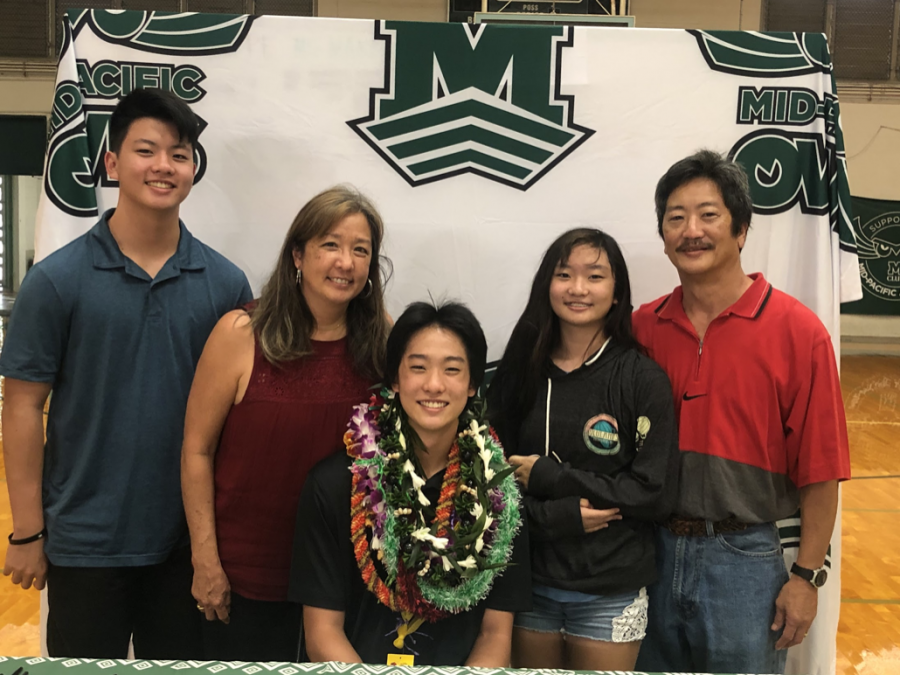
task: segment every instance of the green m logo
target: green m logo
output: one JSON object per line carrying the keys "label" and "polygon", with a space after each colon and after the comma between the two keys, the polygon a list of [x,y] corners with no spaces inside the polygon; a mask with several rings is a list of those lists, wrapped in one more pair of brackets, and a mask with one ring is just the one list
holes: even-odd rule
{"label": "green m logo", "polygon": [[818,72],[831,72],[831,61],[825,36],[817,33],[768,33],[689,30],[696,39],[701,51],[710,68],[719,72],[756,77],[781,77],[798,76]]}
{"label": "green m logo", "polygon": [[522,28],[496,25],[426,24],[385,21],[375,23],[375,38],[385,42],[386,76],[383,88],[370,90],[370,115],[347,123],[413,187],[465,173],[472,173],[525,191],[595,132],[574,123],[574,98],[560,93],[561,51],[574,43],[571,27],[545,26]]}

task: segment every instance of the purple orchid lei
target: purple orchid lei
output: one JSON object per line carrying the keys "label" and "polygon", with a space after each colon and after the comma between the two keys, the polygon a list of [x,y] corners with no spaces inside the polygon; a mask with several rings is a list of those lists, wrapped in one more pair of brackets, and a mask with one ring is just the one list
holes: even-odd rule
{"label": "purple orchid lei", "polygon": [[[373,460],[379,457],[383,460],[386,455],[378,446],[381,435],[377,422],[377,410],[368,403],[362,403],[355,407],[344,438],[348,453],[351,457],[364,460]],[[362,493],[366,508],[375,516],[372,525],[374,537],[379,541],[383,540],[386,516],[385,499],[379,478],[382,462],[354,462],[350,471],[359,477],[357,490]]]}

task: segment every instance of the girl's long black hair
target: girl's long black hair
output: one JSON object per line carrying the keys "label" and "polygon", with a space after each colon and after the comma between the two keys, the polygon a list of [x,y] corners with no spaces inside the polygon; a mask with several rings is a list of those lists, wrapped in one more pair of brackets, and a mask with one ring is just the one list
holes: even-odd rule
{"label": "girl's long black hair", "polygon": [[558,347],[560,339],[559,319],[551,307],[549,293],[552,280],[557,267],[566,262],[574,248],[584,244],[606,252],[614,279],[614,303],[604,321],[603,332],[621,347],[642,350],[632,331],[632,308],[630,282],[624,257],[615,239],[600,230],[585,228],[579,228],[565,232],[552,243],[545,253],[533,281],[527,305],[513,330],[487,395],[490,419],[507,448],[514,449],[518,430],[535,401],[541,380],[547,377],[551,354]]}

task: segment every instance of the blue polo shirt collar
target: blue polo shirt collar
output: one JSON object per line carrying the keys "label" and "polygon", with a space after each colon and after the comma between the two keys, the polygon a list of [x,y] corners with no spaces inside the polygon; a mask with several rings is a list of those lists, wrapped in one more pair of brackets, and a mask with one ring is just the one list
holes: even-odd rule
{"label": "blue polo shirt collar", "polygon": [[[125,268],[126,272],[135,276],[148,277],[137,265],[123,254],[109,228],[108,221],[115,209],[108,209],[90,231],[93,266],[99,269],[108,269]],[[159,281],[176,276],[182,271],[203,270],[207,265],[205,255],[200,245],[186,228],[183,222],[179,220],[180,233],[178,246],[175,254],[163,267],[153,281]]]}

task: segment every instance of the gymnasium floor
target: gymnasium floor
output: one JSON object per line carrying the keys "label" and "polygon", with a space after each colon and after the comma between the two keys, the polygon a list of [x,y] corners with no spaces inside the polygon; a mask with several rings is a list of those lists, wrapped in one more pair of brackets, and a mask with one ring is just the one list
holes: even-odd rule
{"label": "gymnasium floor", "polygon": [[[841,616],[839,625],[837,675],[897,675],[900,671],[900,508],[900,366],[900,357],[848,356],[842,361],[842,386],[848,421],[854,479],[843,487],[843,568]],[[14,656],[39,655],[39,601],[37,592],[17,590],[8,580],[0,578],[0,654]],[[4,469],[0,489],[0,535],[12,531]]]}

